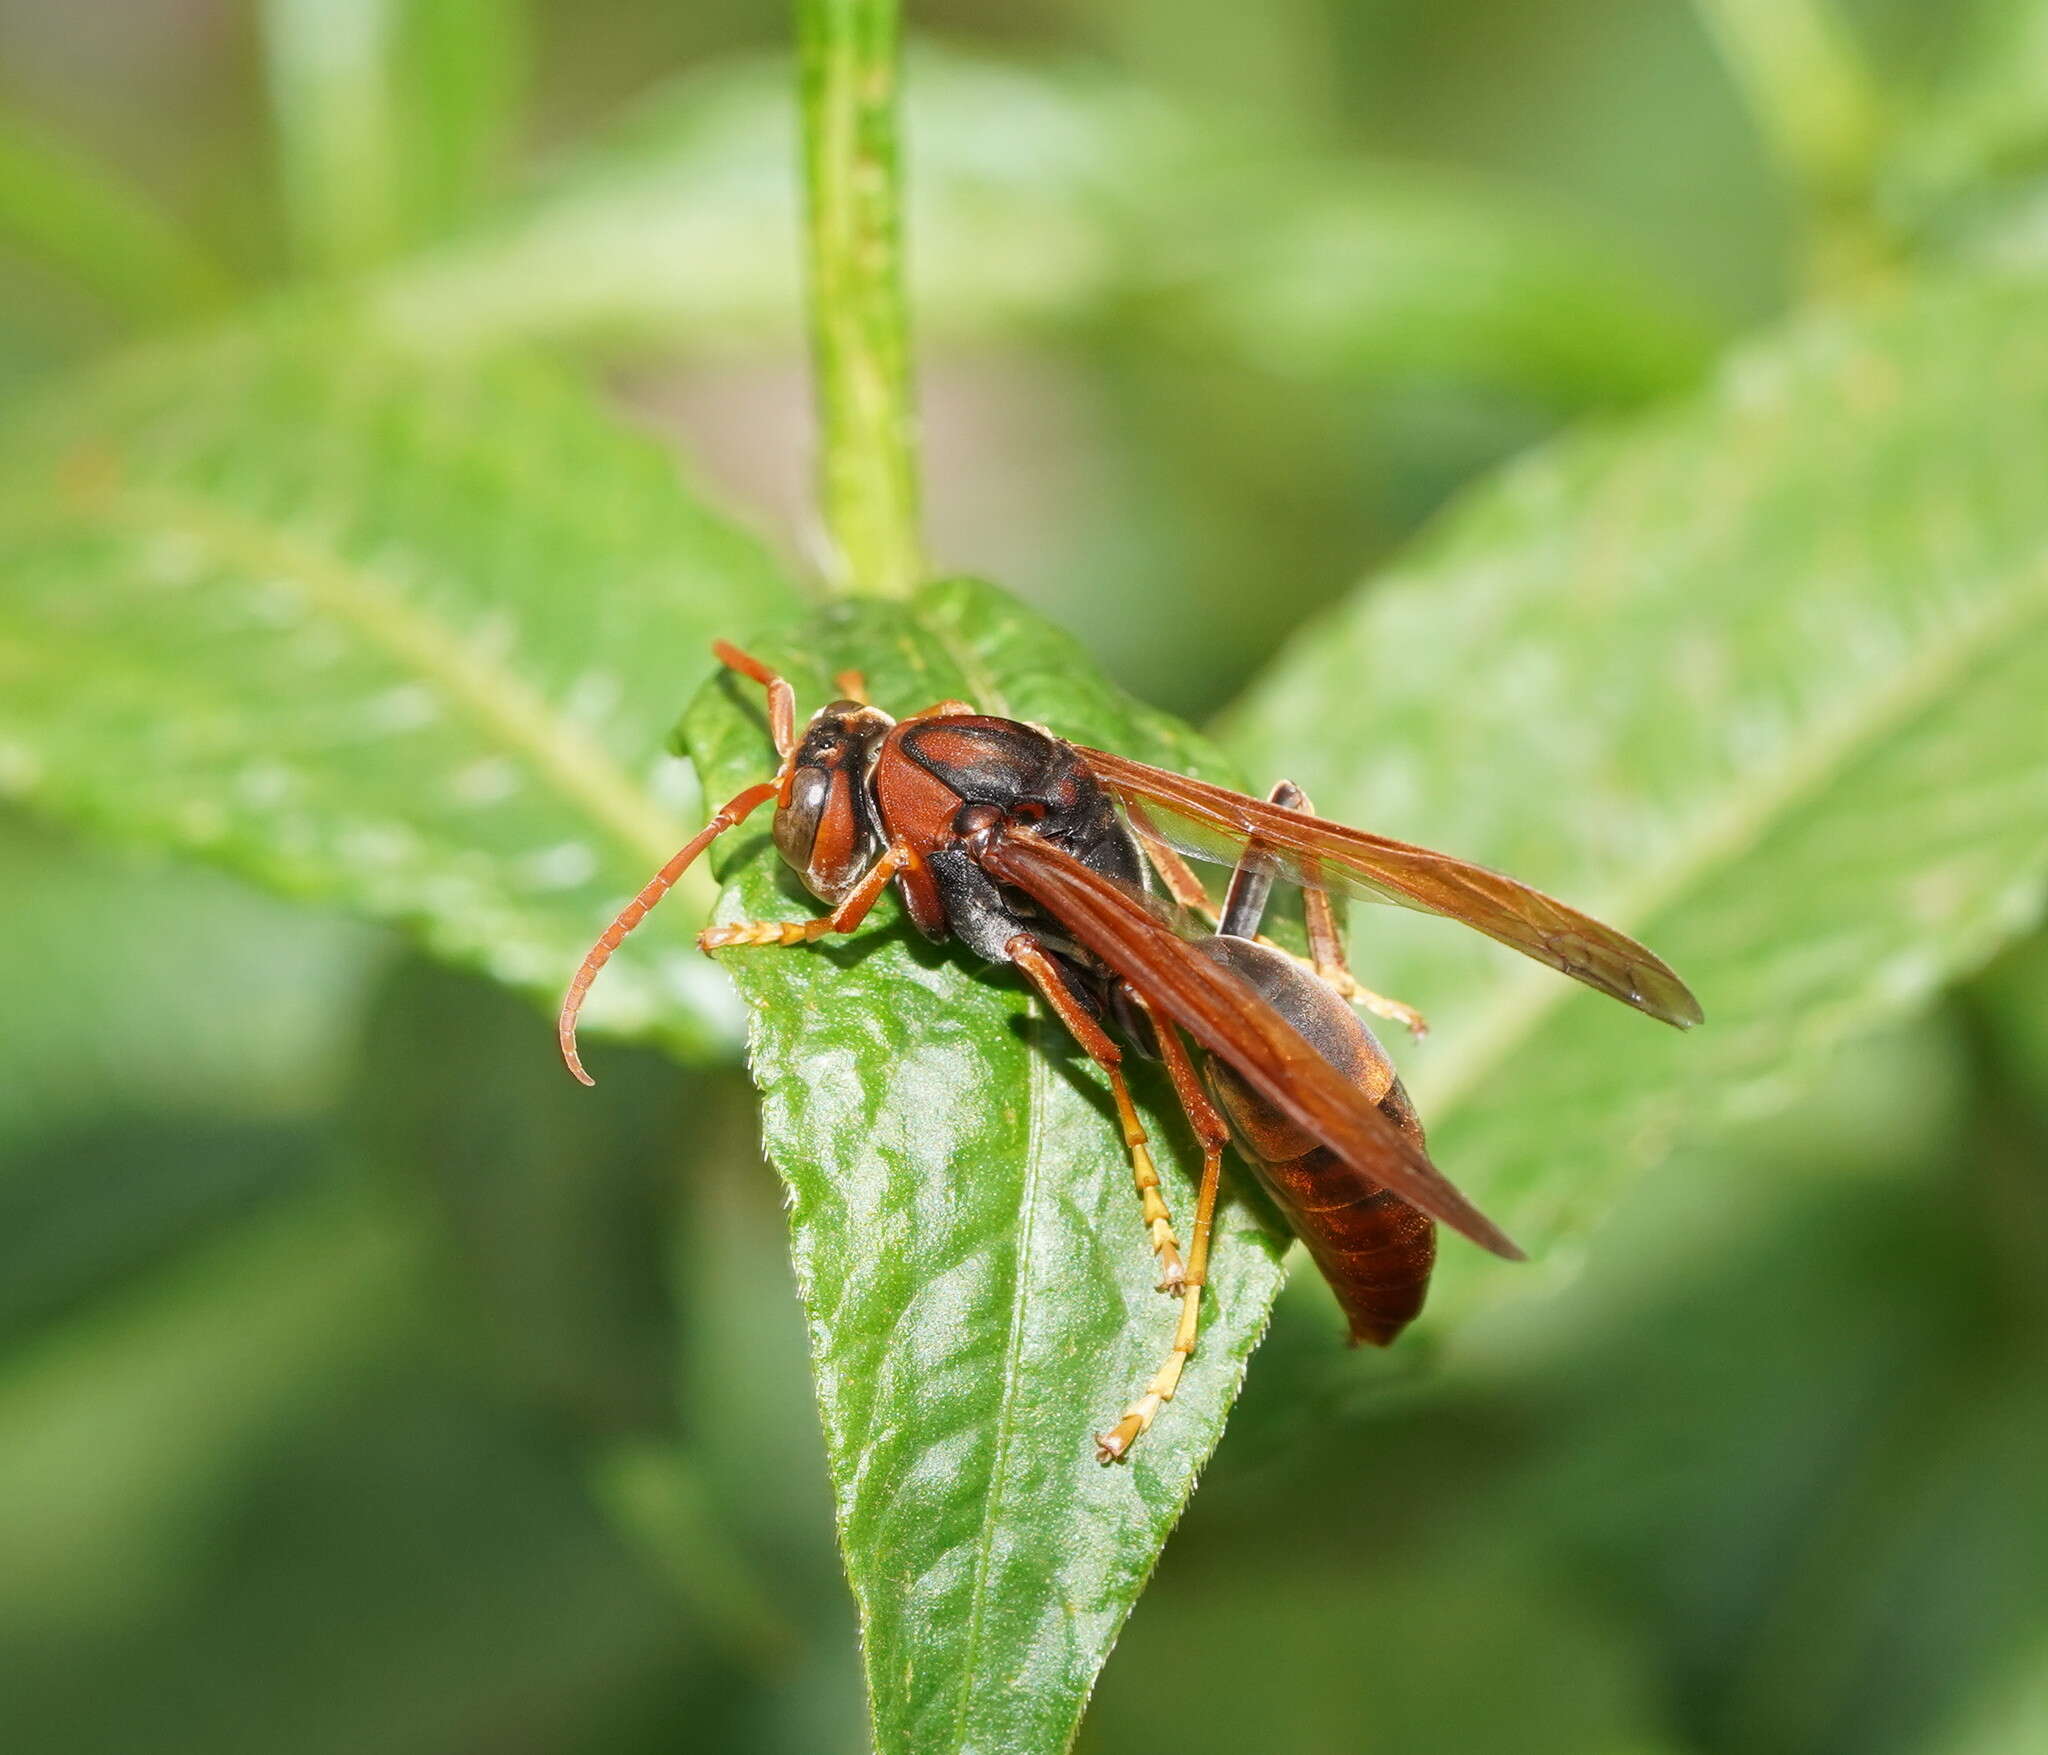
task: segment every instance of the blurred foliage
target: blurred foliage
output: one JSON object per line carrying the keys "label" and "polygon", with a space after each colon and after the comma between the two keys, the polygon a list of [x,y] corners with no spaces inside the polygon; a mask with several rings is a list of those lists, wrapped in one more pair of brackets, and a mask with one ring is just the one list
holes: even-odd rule
{"label": "blurred foliage", "polygon": [[[661,793],[676,777],[659,749],[680,689],[721,629],[789,613],[795,600],[760,547],[694,502],[659,449],[609,422],[578,389],[519,364],[450,371],[379,347],[320,306],[172,350],[153,350],[24,404],[1,428],[0,791],[55,798],[97,820],[249,869],[277,887],[415,923],[437,949],[544,997],[555,997],[609,897],[636,884],[685,837],[695,797]],[[731,1016],[700,960],[679,954],[618,1013],[701,1053]]]}
{"label": "blurred foliage", "polygon": [[307,266],[344,272],[370,267],[465,220],[489,183],[499,149],[518,116],[526,50],[523,12],[494,0],[369,0],[338,6],[318,0],[264,0],[262,18],[284,214],[298,253]]}
{"label": "blurred foliage", "polygon": [[[1288,772],[1327,814],[1526,873],[1638,933],[1695,981],[1713,1028],[1694,1037],[1644,1032],[1621,1011],[1462,932],[1359,920],[1376,980],[1400,995],[1425,994],[1436,1034],[1415,1061],[1414,1089],[1438,1144],[1510,1231],[1550,1255],[1611,1203],[1621,1173],[1661,1159],[1691,1132],[1787,1102],[1843,1037],[1911,1005],[2039,918],[2048,763],[2027,721],[2048,694],[2048,511],[2035,487],[2048,461],[2048,368],[2035,291],[1960,285],[1807,320],[1732,357],[1710,393],[1651,419],[1538,451],[1474,494],[1374,590],[1304,635],[1229,716],[1226,742],[1253,773]],[[1556,1151],[1553,1126],[1587,1141],[1567,1168]]]}
{"label": "blurred foliage", "polygon": [[[1572,1228],[1574,1279],[1480,1270],[1390,1357],[1349,1355],[1320,1288],[1295,1276],[1224,1445],[1104,1679],[1080,1746],[1446,1755],[2006,1755],[2043,1741],[2048,1429],[2048,940],[2036,933],[2044,846],[2038,512],[2048,101],[2038,0],[1638,7],[1615,0],[1295,0],[1254,8],[934,1],[912,88],[916,267],[936,555],[1011,580],[1143,696],[1206,712],[1289,648],[1224,726],[1250,774],[1290,770],[1334,813],[1494,859],[1647,932],[1703,989],[1711,1027],[1681,1042],[1426,921],[1358,920],[1367,973],[1440,1021],[1411,1062],[1445,1158]],[[722,634],[789,622],[807,523],[783,9],[741,3],[0,1],[1,788],[94,837],[0,814],[1,970],[20,999],[0,1118],[0,1680],[10,1745],[38,1751],[859,1749],[859,1668],[778,1203],[735,1071],[608,1045],[601,1102],[568,1087],[532,1007],[328,906],[400,922],[445,958],[539,994],[697,802],[658,744]],[[732,1014],[679,919],[634,943],[599,1018],[716,1061]],[[1469,483],[1460,512],[1331,616],[1297,629]],[[304,899],[290,907],[158,850],[193,853]],[[722,497],[771,530],[780,561],[706,504]],[[1477,480],[1560,424],[1601,428]],[[1728,333],[1777,327],[1715,366]]]}
{"label": "blurred foliage", "polygon": [[[1615,237],[1504,182],[1312,156],[1267,128],[1195,114],[1162,94],[1088,66],[1033,68],[926,50],[907,69],[912,294],[926,345],[1078,328],[1134,304],[1143,320],[1133,333],[1210,358],[1221,348],[1291,372],[1507,386],[1575,404],[1641,396],[1684,382],[1705,357],[1709,329],[1688,299],[1647,272]],[[609,137],[568,156],[533,192],[468,236],[391,275],[375,306],[400,333],[442,347],[486,348],[538,337],[697,351],[788,349],[800,325],[800,290],[786,262],[799,217],[788,57],[697,74],[649,100]]]}

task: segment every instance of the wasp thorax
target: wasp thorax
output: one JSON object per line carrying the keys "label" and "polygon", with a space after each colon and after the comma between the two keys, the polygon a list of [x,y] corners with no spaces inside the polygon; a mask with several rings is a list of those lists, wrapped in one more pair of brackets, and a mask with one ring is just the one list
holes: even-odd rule
{"label": "wasp thorax", "polygon": [[1000,806],[984,802],[966,804],[956,815],[953,824],[953,832],[962,839],[971,840],[984,837],[1007,821],[1008,813]]}

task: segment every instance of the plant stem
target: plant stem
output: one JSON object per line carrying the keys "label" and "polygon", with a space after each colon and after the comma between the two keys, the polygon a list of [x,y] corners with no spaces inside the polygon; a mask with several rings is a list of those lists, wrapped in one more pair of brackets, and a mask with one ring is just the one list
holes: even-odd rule
{"label": "plant stem", "polygon": [[1783,171],[1804,200],[1809,238],[1808,276],[1824,291],[1861,279],[1884,266],[1893,249],[1871,205],[1871,185],[1884,132],[1883,104],[1875,82],[1848,29],[1829,0],[1696,0],[1697,7]]}
{"label": "plant stem", "polygon": [[393,256],[402,241],[402,189],[406,163],[394,73],[403,12],[396,0],[264,0],[260,16],[287,218],[305,267],[345,274],[373,266]]}
{"label": "plant stem", "polygon": [[821,486],[825,522],[837,556],[839,588],[877,596],[906,594],[922,576],[906,309],[901,284],[900,177],[897,106],[899,43],[899,0],[797,0],[808,202],[811,323],[822,441]]}

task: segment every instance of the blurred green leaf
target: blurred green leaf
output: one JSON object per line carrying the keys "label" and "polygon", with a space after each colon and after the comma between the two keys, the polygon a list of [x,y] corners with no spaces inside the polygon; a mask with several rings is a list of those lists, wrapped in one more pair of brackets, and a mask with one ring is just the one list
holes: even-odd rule
{"label": "blurred green leaf", "polygon": [[1695,0],[1695,7],[1784,171],[1810,201],[1821,204],[1860,198],[1885,126],[1881,99],[1846,18],[1832,0]]}
{"label": "blurred green leaf", "polygon": [[403,1177],[430,1200],[443,1229],[446,1278],[461,1288],[467,1338],[496,1383],[567,1431],[591,1439],[672,1432],[677,1408],[675,1310],[664,1254],[676,1217],[679,1179],[720,1150],[743,1149],[708,1123],[713,1079],[745,1089],[736,1067],[692,1080],[653,1052],[614,1053],[602,1104],[562,1073],[552,1032],[540,1029],[529,1007],[481,979],[411,957],[400,961],[362,1022],[360,1058],[349,1089],[348,1130],[364,1157]]}
{"label": "blurred green leaf", "polygon": [[0,113],[0,240],[31,261],[54,270],[130,321],[154,322],[208,311],[224,303],[234,289],[230,274],[170,217],[110,168],[78,148],[17,116]]}
{"label": "blurred green leaf", "polygon": [[1190,191],[1178,180],[1162,181],[1149,198],[1163,207],[1182,198],[1139,282],[1140,313],[1193,352],[1222,352],[1298,379],[1397,385],[1464,381],[1561,404],[1632,400],[1694,382],[1708,362],[1714,332],[1699,308],[1658,281],[1615,236],[1536,195],[1466,174],[1401,165],[1271,160],[1215,167]]}
{"label": "blurred green leaf", "polygon": [[418,241],[436,239],[470,216],[495,179],[501,154],[516,126],[527,79],[529,50],[526,0],[408,0],[401,32],[399,71],[407,170],[404,192],[409,238]]}
{"label": "blurred green leaf", "polygon": [[[1660,1715],[1627,1623],[1579,1599],[1564,1568],[1542,1569],[1490,1533],[1462,1544],[1381,1543],[1368,1560],[1357,1545],[1332,1543],[1316,1551],[1239,1551],[1224,1589],[1166,1592],[1134,1624],[1078,1747],[1088,1755],[1130,1750],[1156,1735],[1166,1693],[1176,1749],[1194,1755],[1250,1750],[1335,1751],[1360,1755],[1680,1755],[1686,1746],[1659,1735]],[[1251,1663],[1187,1664],[1190,1651],[1246,1653]]]}
{"label": "blurred green leaf", "polygon": [[1985,1028],[1997,1037],[2001,1055],[2011,1064],[2014,1093],[2048,1131],[2048,1008],[2042,1005],[2042,996],[2048,993],[2048,933],[2038,933],[2000,958],[1976,985],[1970,997],[1981,1013]]}
{"label": "blurred green leaf", "polygon": [[1886,170],[1886,197],[1911,219],[1947,225],[1982,224],[1987,210],[2010,201],[2017,182],[2039,172],[2048,158],[2048,0],[2003,0],[1972,8],[1968,29],[1959,32],[1963,49],[1902,129]]}
{"label": "blurred green leaf", "polygon": [[1856,33],[1834,0],[1694,0],[1694,8],[1743,98],[1790,194],[1804,242],[1804,278],[1810,290],[1824,297],[1860,292],[1895,272],[1900,251],[1874,200],[1874,181],[1893,126],[1886,101],[1860,49]]}
{"label": "blurred green leaf", "polygon": [[0,895],[6,896],[6,931],[0,931],[0,988],[26,998],[0,1094],[0,1347],[74,1312],[180,1249],[301,1188],[327,1168],[320,1116],[333,1102],[367,978],[382,965],[388,940],[364,925],[270,899],[209,869],[78,843],[18,813],[0,811]]}
{"label": "blurred green leaf", "polygon": [[0,1359],[0,1623],[11,1635],[103,1620],[134,1600],[165,1596],[206,1535],[197,1507],[222,1490],[283,1417],[317,1403],[340,1375],[413,1320],[423,1237],[406,1212],[329,1182],[226,1233]]}
{"label": "blurred green leaf", "polygon": [[[1248,126],[1186,112],[1129,80],[1075,67],[1035,71],[922,47],[906,77],[909,273],[921,334],[936,339],[1009,339],[1037,327],[1086,327],[1134,301],[1144,329],[1295,370],[1366,378],[1441,376],[1583,401],[1653,393],[1696,376],[1711,336],[1692,303],[1642,269],[1622,243],[1517,191],[1469,178],[1288,154]],[[537,336],[716,350],[790,346],[799,331],[793,73],[784,63],[749,60],[697,73],[655,96],[625,127],[576,154],[489,226],[387,276],[375,298],[382,320],[435,347],[496,345]]]}
{"label": "blurred green leaf", "polygon": [[602,1103],[562,1074],[553,1039],[522,1004],[482,980],[411,959],[399,966],[367,1019],[349,1109],[351,1137],[368,1157],[428,1195],[441,1223],[445,1277],[460,1288],[442,1338],[460,1337],[486,1377],[583,1450],[592,1493],[622,1537],[673,1585],[709,1643],[736,1661],[767,1671],[789,1660],[794,1641],[706,1482],[693,1449],[679,1441],[678,1295],[695,1302],[699,1288],[668,1273],[681,1195],[735,1156],[761,1178],[751,1091],[736,1067],[685,1076],[652,1051],[608,1053]]}
{"label": "blurred green leaf", "polygon": [[[1442,1163],[1518,1235],[1559,1260],[1612,1202],[1622,1178],[1720,1121],[1776,1107],[1839,1042],[1924,1000],[2037,916],[2047,858],[2048,748],[2040,706],[2048,696],[2048,338],[2042,299],[2023,290],[1952,286],[1858,313],[1813,318],[1736,358],[1709,394],[1650,421],[1546,449],[1513,468],[1344,613],[1306,634],[1233,718],[1231,747],[1254,774],[1290,773],[1324,812],[1511,870],[1647,940],[1689,978],[1706,1006],[1707,1028],[1682,1038],[1447,924],[1377,909],[1357,919],[1356,960],[1366,980],[1423,1007],[1440,1028],[1413,1057],[1413,1084]],[[1445,1260],[1453,1285],[1467,1278],[1470,1251]],[[1516,1277],[1487,1266],[1487,1284],[1506,1294]]]}
{"label": "blurred green leaf", "polygon": [[147,855],[88,846],[12,811],[0,813],[0,894],[6,897],[6,933],[0,933],[0,988],[33,1001],[9,1051],[11,1076],[0,1084],[0,1150],[34,1133],[124,1119],[302,1121],[334,1101],[363,990],[383,960],[386,941],[371,928],[273,900],[216,873]]}
{"label": "blurred green leaf", "polygon": [[[794,344],[802,325],[795,67],[780,58],[743,60],[695,72],[659,91],[607,134],[569,155],[528,194],[475,234],[400,268],[383,283],[379,309],[399,330],[438,345],[491,346],[538,335],[732,349]],[[1118,281],[1125,246],[1115,220],[1145,170],[1187,150],[1184,122],[1157,100],[1118,81],[1045,78],[1011,67],[926,51],[916,55],[906,84],[911,292],[921,329],[937,335],[1004,334],[1098,308]]]}
{"label": "blurred green leaf", "polygon": [[1914,230],[1925,252],[1975,272],[1999,272],[2038,279],[2048,267],[2048,0],[2004,0],[1975,8],[1961,56],[1911,119],[1888,163],[1881,192],[1888,210]]}
{"label": "blurred green leaf", "polygon": [[0,1510],[0,1627],[9,1642],[9,1740],[51,1755],[89,1755],[141,1746],[202,1755],[263,1755],[281,1736],[308,1755],[359,1749],[662,1748],[636,1726],[674,1728],[679,1683],[707,1667],[704,1650],[656,1582],[591,1507],[576,1455],[447,1361],[431,1270],[431,1242],[416,1207],[359,1188],[303,1207],[161,1277],[0,1379],[8,1504]]}
{"label": "blurred green leaf", "polygon": [[496,148],[513,117],[523,74],[523,7],[508,0],[264,0],[262,15],[273,117],[287,220],[306,264],[330,271],[355,271],[388,259],[404,245],[433,237],[465,212],[488,176]]}
{"label": "blurred green leaf", "polygon": [[2007,1755],[2048,1746],[2048,1626],[2035,1631],[2007,1660],[1988,1688],[1940,1734],[1928,1743],[1929,1755]]}
{"label": "blurred green leaf", "polygon": [[[602,923],[687,834],[689,787],[658,745],[715,632],[786,612],[790,598],[760,546],[705,511],[678,482],[675,462],[550,375],[514,365],[448,367],[380,350],[318,311],[115,364],[17,411],[0,430],[0,789],[133,837],[218,859],[278,888],[412,924],[435,952],[552,999]],[[724,985],[693,951],[644,955],[600,996],[600,1015],[702,1052],[725,1028]]]}
{"label": "blurred green leaf", "polygon": [[730,1659],[768,1676],[787,1671],[798,1653],[799,1637],[776,1601],[769,1577],[752,1569],[733,1540],[731,1508],[714,1500],[693,1454],[674,1442],[622,1440],[594,1451],[589,1484],[593,1497],[645,1561],[662,1576],[694,1613],[708,1640]]}
{"label": "blurred green leaf", "polygon": [[[1092,1681],[1217,1437],[1279,1282],[1279,1240],[1249,1207],[1230,1201],[1221,1213],[1202,1340],[1178,1396],[1122,1467],[1097,1463],[1092,1442],[1154,1370],[1172,1333],[1104,1085],[1011,973],[977,970],[957,948],[927,946],[891,903],[847,945],[724,954],[755,1017],[751,1046],[768,1152],[789,1185],[796,1269],[808,1316],[843,1553],[860,1611],[878,1752],[1065,1749]],[[986,586],[958,581],[927,588],[906,606],[848,605],[760,655],[786,669],[806,707],[822,703],[838,667],[864,665],[876,700],[906,710],[949,696],[1177,766],[1215,772],[1215,758],[1190,735],[1120,697],[1094,674],[1074,644]],[[690,709],[685,732],[710,790],[725,795],[771,768],[755,690],[717,682]],[[748,827],[717,916],[784,918],[814,913],[758,827]],[[1139,1081],[1173,1210],[1191,1214],[1190,1140],[1159,1079]]]}
{"label": "blurred green leaf", "polygon": [[[1686,1154],[1687,1178],[1636,1190],[1627,1203],[1668,1233],[1689,1227],[1689,1248],[1669,1237],[1661,1271],[1644,1271],[1627,1239],[1602,1238],[1598,1267],[1557,1303],[1581,1305],[1576,1345],[1523,1357],[1518,1395],[1546,1376],[1551,1458],[1495,1512],[1626,1592],[1632,1621],[1681,1679],[1680,1718],[1703,1748],[1907,1755],[1981,1686],[1987,1661],[2048,1605],[2039,1460],[2048,1426],[2040,1261],[2048,1209],[2041,1133],[2015,1126],[2004,1076],[1956,1051],[1954,1006],[1839,1055],[1822,1074],[1823,1111],[1853,1104],[1876,1075],[1892,1090],[1863,1098],[1864,1112],[1890,1113],[1891,1135],[1874,1143],[1850,1130],[1787,1138],[1783,1117],[1727,1134]],[[1585,1309],[1587,1281],[1604,1277],[1621,1302],[1602,1313]]]}

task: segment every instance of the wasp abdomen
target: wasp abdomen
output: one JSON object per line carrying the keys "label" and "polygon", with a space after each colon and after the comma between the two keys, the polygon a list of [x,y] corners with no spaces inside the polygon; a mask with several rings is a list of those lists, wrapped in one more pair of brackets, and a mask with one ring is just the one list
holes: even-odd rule
{"label": "wasp abdomen", "polygon": [[[1329,1151],[1251,1088],[1228,1066],[1210,1056],[1207,1079],[1259,1179],[1338,1296],[1354,1341],[1386,1346],[1422,1310],[1434,1262],[1435,1223]],[[1421,1146],[1423,1129],[1384,1049],[1344,1000],[1285,955],[1248,939],[1220,935],[1196,946],[1201,953],[1244,979],[1298,1032],[1315,1052],[1360,1087],[1394,1126]]]}
{"label": "wasp abdomen", "polygon": [[1435,1256],[1435,1223],[1383,1188],[1342,1197],[1343,1189],[1361,1180],[1323,1147],[1279,1163],[1254,1159],[1255,1171],[1302,1241],[1343,1307],[1353,1342],[1388,1345],[1423,1309]]}

